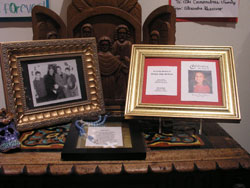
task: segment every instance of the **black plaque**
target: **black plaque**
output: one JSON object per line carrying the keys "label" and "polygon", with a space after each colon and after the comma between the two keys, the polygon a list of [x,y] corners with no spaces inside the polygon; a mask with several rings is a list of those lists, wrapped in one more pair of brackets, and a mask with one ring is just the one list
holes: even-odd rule
{"label": "black plaque", "polygon": [[146,148],[145,143],[142,132],[135,125],[125,122],[109,122],[104,125],[104,127],[121,127],[122,131],[123,146],[107,147],[97,147],[87,146],[86,142],[87,136],[80,136],[78,128],[72,123],[69,134],[68,133],[67,139],[62,152],[61,155],[62,160],[102,160],[144,160],[146,157]]}

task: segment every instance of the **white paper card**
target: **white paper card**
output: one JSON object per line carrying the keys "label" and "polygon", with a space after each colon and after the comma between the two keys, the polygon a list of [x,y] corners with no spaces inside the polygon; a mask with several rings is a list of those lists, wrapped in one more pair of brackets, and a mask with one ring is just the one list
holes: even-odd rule
{"label": "white paper card", "polygon": [[0,3],[0,18],[3,17],[31,17],[32,8],[37,5],[48,7],[48,0],[1,0]]}
{"label": "white paper card", "polygon": [[123,146],[122,128],[120,127],[89,127],[88,130],[86,142],[86,146],[95,147],[109,147],[113,148],[115,147],[119,147]]}
{"label": "white paper card", "polygon": [[176,16],[179,17],[183,18],[188,17],[223,17],[225,18],[234,17],[234,18],[238,17],[239,1],[240,0],[171,0],[172,7],[173,6],[176,10]]}
{"label": "white paper card", "polygon": [[218,102],[218,92],[217,77],[216,62],[193,61],[182,61],[181,64],[181,101],[190,101],[211,102]]}
{"label": "white paper card", "polygon": [[146,91],[146,95],[162,95],[177,96],[177,67],[175,66],[148,66],[147,71]]}

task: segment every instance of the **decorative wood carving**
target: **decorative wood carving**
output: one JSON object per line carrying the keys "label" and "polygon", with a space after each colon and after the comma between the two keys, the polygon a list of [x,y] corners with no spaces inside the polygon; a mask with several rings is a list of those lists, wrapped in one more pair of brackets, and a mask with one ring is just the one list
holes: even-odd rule
{"label": "decorative wood carving", "polygon": [[86,11],[87,9],[103,6],[115,7],[127,12],[128,13],[134,17],[137,21],[141,23],[141,7],[137,0],[93,0],[72,0],[72,3],[69,5],[67,14],[68,16],[67,23],[71,23],[73,20],[75,15],[76,15],[79,13]]}
{"label": "decorative wood carving", "polygon": [[[68,9],[68,23],[67,30],[61,18],[54,12],[47,8],[39,6],[34,7],[32,13],[33,35],[33,40],[55,38],[71,38],[96,37],[98,42],[99,54],[98,52],[101,71],[104,94],[104,98],[106,106],[112,106],[109,111],[113,111],[113,107],[122,112],[124,107],[126,94],[130,59],[131,47],[133,43],[141,43],[141,8],[137,0],[110,0],[106,1],[82,0],[73,0]],[[122,115],[119,111],[118,116]]]}
{"label": "decorative wood carving", "polygon": [[129,68],[130,60],[131,47],[133,43],[141,43],[141,11],[140,6],[136,0],[128,1],[117,1],[119,0],[100,1],[84,0],[80,1],[74,0],[68,8],[68,35],[73,38],[94,36],[97,39],[99,51],[99,61],[103,87],[104,98],[106,106],[111,106],[116,105],[120,106],[124,105],[125,101]]}
{"label": "decorative wood carving", "polygon": [[165,173],[176,172],[186,172],[190,173],[195,171],[199,172],[221,170],[237,170],[242,169],[249,173],[250,167],[250,158],[248,153],[241,148],[218,148],[214,149],[198,149],[170,150],[148,151],[146,160],[132,161],[77,161],[66,162],[61,160],[60,156],[60,152],[19,152],[11,155],[5,154],[0,154],[1,159],[0,164],[3,175],[50,175],[54,176],[75,174],[76,175],[106,175],[129,174]]}
{"label": "decorative wood carving", "polygon": [[143,25],[143,42],[146,44],[169,44],[174,45],[175,43],[176,21],[176,14],[175,9],[171,6],[170,5],[166,5],[158,8],[151,13],[147,18]]}
{"label": "decorative wood carving", "polygon": [[32,20],[33,36],[33,40],[52,39],[58,39],[67,38],[67,30],[65,25],[61,18],[54,12],[51,10],[45,7],[41,6],[35,6],[32,10]]}
{"label": "decorative wood carving", "polygon": [[[120,99],[125,98],[126,86],[128,72],[129,66],[129,62],[124,59],[124,63],[121,59],[119,55],[116,56],[114,52],[113,55],[111,51],[112,45],[112,43],[110,38],[106,36],[104,36],[99,39],[98,45],[99,47],[99,54],[98,52],[99,59],[99,63],[102,80],[103,92],[104,95],[106,100],[106,104],[112,104],[112,102],[116,99]],[[117,47],[112,48],[119,52],[119,46]],[[128,58],[130,57],[124,56]]]}

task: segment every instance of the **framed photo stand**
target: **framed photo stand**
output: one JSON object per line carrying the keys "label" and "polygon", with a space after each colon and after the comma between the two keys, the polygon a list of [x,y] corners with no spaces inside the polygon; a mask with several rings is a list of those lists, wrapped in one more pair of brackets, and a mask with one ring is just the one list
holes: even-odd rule
{"label": "framed photo stand", "polygon": [[128,86],[126,106],[125,107],[125,118],[132,118],[138,116],[143,117],[157,117],[164,118],[166,117],[177,118],[208,119],[225,120],[234,120],[239,121],[241,118],[239,104],[238,93],[233,52],[232,47],[220,46],[198,46],[144,45],[133,45],[132,49],[130,71]]}
{"label": "framed photo stand", "polygon": [[104,113],[104,106],[100,74],[97,54],[97,50],[95,38],[86,38],[82,39],[41,40],[37,41],[12,42],[0,43],[1,60],[1,66],[7,110],[14,114],[14,118],[19,131],[24,131],[66,122],[70,122],[73,118],[82,117],[98,116],[100,114]]}
{"label": "framed photo stand", "polygon": [[[130,119],[158,119],[158,132],[153,132],[156,136],[152,137],[153,133],[146,145],[154,147],[168,147],[172,144],[174,146],[180,145],[188,146],[187,141],[197,138],[198,141],[202,136],[202,125],[204,120],[209,120],[224,121],[228,122],[233,121],[239,122],[241,118],[239,104],[235,67],[232,47],[222,46],[200,46],[142,45],[137,44],[132,47],[130,70],[125,111],[125,118]],[[164,130],[169,125],[169,133],[178,128],[178,132],[181,132],[180,136],[187,135],[180,143],[173,144],[179,136],[175,137]],[[172,126],[164,123],[167,120],[172,120],[177,122],[179,119],[185,120],[186,124]],[[191,122],[198,122],[197,132],[190,134],[187,131]]]}
{"label": "framed photo stand", "polygon": [[70,129],[68,136],[61,155],[62,160],[125,160],[144,160],[146,157],[146,148],[144,139],[142,134],[139,130],[137,126],[126,122],[107,122],[104,126],[98,127],[93,127],[89,126],[86,131],[86,135],[80,136],[79,131],[74,124],[76,123],[73,122]]}

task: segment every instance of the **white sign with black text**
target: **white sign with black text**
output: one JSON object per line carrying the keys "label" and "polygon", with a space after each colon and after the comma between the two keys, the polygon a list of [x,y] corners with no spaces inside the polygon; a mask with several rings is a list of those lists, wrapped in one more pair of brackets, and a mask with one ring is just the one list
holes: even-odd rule
{"label": "white sign with black text", "polygon": [[91,147],[100,147],[109,148],[122,147],[123,145],[122,127],[88,127],[88,130],[86,142],[86,146]]}
{"label": "white sign with black text", "polygon": [[162,95],[173,96],[177,96],[177,67],[175,66],[148,66],[147,72],[146,91],[146,95]]}
{"label": "white sign with black text", "polygon": [[178,18],[193,17],[193,18],[198,17],[212,17],[233,18],[238,18],[239,0],[171,0],[171,4],[176,10],[176,15]]}

